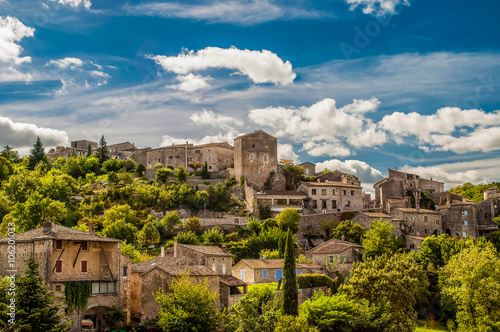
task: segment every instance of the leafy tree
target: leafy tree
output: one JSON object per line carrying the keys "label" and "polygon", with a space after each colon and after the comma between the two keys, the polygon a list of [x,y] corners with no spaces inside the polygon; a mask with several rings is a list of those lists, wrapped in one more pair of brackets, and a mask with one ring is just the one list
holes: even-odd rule
{"label": "leafy tree", "polygon": [[318,327],[319,331],[323,332],[332,331],[343,331],[348,332],[352,331],[359,314],[358,306],[353,300],[349,300],[346,295],[337,294],[332,296],[327,296],[321,290],[314,293],[313,297],[305,301],[300,307],[300,316],[304,318],[307,324]]}
{"label": "leafy tree", "polygon": [[103,173],[115,172],[119,172],[122,168],[123,166],[123,162],[113,158],[105,161],[104,162],[102,165],[102,169]]}
{"label": "leafy tree", "polygon": [[155,180],[164,184],[167,182],[172,175],[173,173],[173,171],[167,168],[163,168],[161,169],[157,169],[155,175]]}
{"label": "leafy tree", "polygon": [[474,185],[470,183],[466,183],[462,186],[458,186],[449,190],[449,192],[463,196],[467,197],[467,198],[476,202],[481,202],[484,198],[483,190],[496,186],[500,189],[500,182],[493,182],[489,184],[482,184]]}
{"label": "leafy tree", "polygon": [[202,167],[203,166],[201,162],[191,163],[193,162],[189,163],[188,162],[188,167],[192,168],[192,170],[193,168],[195,173],[196,173],[198,169]]}
{"label": "leafy tree", "polygon": [[28,169],[33,171],[38,164],[38,163],[43,161],[47,163],[47,156],[46,156],[41,138],[38,135],[37,138],[34,144],[32,149],[31,149],[28,161]]}
{"label": "leafy tree", "polygon": [[344,240],[352,243],[361,244],[364,235],[366,231],[361,225],[356,224],[349,220],[346,220],[341,223],[334,229],[332,230],[331,235],[332,238],[342,239],[344,236]]}
{"label": "leafy tree", "polygon": [[127,223],[123,220],[119,220],[112,223],[105,221],[103,232],[104,236],[117,239],[131,243],[135,242],[135,238],[138,231],[136,227],[131,224]]}
{"label": "leafy tree", "polygon": [[280,316],[275,327],[274,332],[320,332],[316,327],[309,325],[306,319],[302,317],[298,316],[299,317],[291,316]]}
{"label": "leafy tree", "polygon": [[153,166],[153,170],[154,169],[157,171],[164,168],[164,167],[163,163],[159,162],[157,163]]}
{"label": "leafy tree", "polygon": [[144,174],[146,170],[145,166],[142,164],[138,164],[136,170],[139,176],[142,177]]}
{"label": "leafy tree", "polygon": [[124,241],[120,245],[120,249],[122,253],[128,256],[132,259],[133,264],[153,259],[156,257],[147,254],[147,252],[139,252],[135,246]]}
{"label": "leafy tree", "polygon": [[60,323],[65,315],[58,313],[61,308],[61,304],[54,306],[54,302],[55,296],[44,285],[43,279],[38,270],[39,264],[31,255],[26,261],[27,268],[23,276],[19,277],[16,281],[16,316],[14,328],[16,331],[25,332],[31,331],[36,332],[61,332],[66,331],[70,323]]}
{"label": "leafy tree", "polygon": [[254,218],[251,218],[248,223],[247,225],[247,229],[257,235],[259,234],[262,228],[262,226],[258,219]]}
{"label": "leafy tree", "polygon": [[423,263],[427,264],[431,263],[435,268],[440,268],[444,266],[449,262],[450,258],[458,252],[458,241],[456,238],[448,236],[447,234],[443,234],[439,236],[434,235],[426,238],[420,246],[420,250],[417,256]]}
{"label": "leafy tree", "polygon": [[280,259],[278,250],[262,249],[259,254],[261,256],[265,256],[267,260],[268,259]]}
{"label": "leafy tree", "polygon": [[283,289],[283,313],[287,315],[298,316],[298,289],[296,277],[296,269],[295,256],[294,252],[295,246],[294,236],[290,229],[288,230],[286,240],[284,259],[283,276],[284,274]]}
{"label": "leafy tree", "polygon": [[180,166],[175,172],[174,177],[175,175],[175,181],[181,183],[182,183],[186,182],[189,175],[189,171],[188,173],[184,168],[185,167]]}
{"label": "leafy tree", "polygon": [[[493,244],[497,251],[498,252],[500,252],[500,231],[498,230],[497,230],[488,235],[487,239]],[[1,216],[1,212],[2,208],[1,207],[2,206],[1,199],[1,195],[0,197],[0,218]]]}
{"label": "leafy tree", "polygon": [[223,244],[224,240],[224,234],[222,230],[218,227],[215,227],[208,231],[205,231],[202,236],[203,240],[204,245],[212,245],[219,246]]}
{"label": "leafy tree", "polygon": [[279,228],[284,232],[290,231],[295,234],[299,229],[299,221],[301,217],[300,213],[295,209],[293,208],[286,208],[278,214],[276,218],[278,223]]}
{"label": "leafy tree", "polygon": [[325,219],[324,219],[320,221],[320,227],[325,233],[327,239],[329,239],[330,236],[333,231],[339,224],[338,218],[334,217],[329,220]]}
{"label": "leafy tree", "polygon": [[273,214],[271,208],[271,206],[267,205],[259,205],[259,217],[261,220],[264,219],[272,218]]}
{"label": "leafy tree", "polygon": [[413,331],[417,315],[414,308],[417,303],[423,300],[426,295],[429,284],[425,273],[412,254],[397,253],[391,256],[387,255],[378,256],[374,258],[368,258],[365,262],[357,263],[351,273],[351,277],[348,281],[346,286],[341,289],[341,294],[347,294],[348,298],[357,302],[367,301],[367,304],[372,312],[372,322],[378,327],[376,331]]}
{"label": "leafy tree", "polygon": [[211,293],[206,282],[200,283],[190,283],[188,275],[182,275],[172,281],[169,285],[167,294],[160,290],[156,295],[156,301],[160,307],[158,326],[167,331],[195,331],[202,332],[217,331],[221,321],[221,315],[217,309],[216,303],[220,300],[218,293]]}
{"label": "leafy tree", "polygon": [[205,209],[207,203],[208,205],[209,201],[209,197],[210,199],[208,192],[203,190],[199,190],[201,191],[197,191],[194,197],[193,202],[193,206],[198,209],[201,210],[201,209]]}
{"label": "leafy tree", "polygon": [[10,161],[4,157],[2,156],[0,156],[0,181],[8,179],[9,175],[13,174],[14,170],[12,165]]}
{"label": "leafy tree", "polygon": [[199,244],[199,240],[196,234],[192,231],[186,230],[188,231],[184,231],[178,234],[175,238],[180,244],[190,244],[195,245]]}
{"label": "leafy tree", "polygon": [[500,297],[498,296],[500,289],[500,262],[496,251],[491,245],[486,247],[474,246],[463,250],[459,253],[451,258],[449,262],[444,268],[442,273],[439,278],[443,296],[452,301],[457,309],[458,332],[473,331],[500,331]]}
{"label": "leafy tree", "polygon": [[200,233],[201,229],[201,226],[199,218],[195,216],[195,217],[188,218],[185,222],[184,225],[186,229],[193,232],[197,234]]}
{"label": "leafy tree", "polygon": [[90,143],[89,142],[87,148],[87,152],[86,156],[87,158],[91,156],[92,154],[92,148]]}
{"label": "leafy tree", "polygon": [[107,181],[112,184],[118,184],[120,180],[118,174],[116,172],[112,171],[107,174]]}
{"label": "leafy tree", "polygon": [[278,227],[278,223],[276,219],[271,218],[267,218],[262,224],[262,229],[263,231],[267,231],[274,228]]}
{"label": "leafy tree", "polygon": [[365,257],[371,257],[386,254],[390,254],[396,251],[396,246],[392,234],[392,230],[395,228],[387,221],[383,221],[379,220],[377,221],[373,221],[370,226],[370,230],[366,233],[362,241],[362,244],[365,249]]}
{"label": "leafy tree", "polygon": [[0,155],[8,160],[13,163],[17,163],[21,161],[21,160],[20,156],[18,152],[13,150],[14,148],[8,145],[6,145],[5,144],[4,149]]}
{"label": "leafy tree", "polygon": [[158,231],[151,221],[149,222],[144,225],[143,229],[139,232],[138,236],[138,240],[139,244],[144,245],[142,246],[148,247],[151,245],[157,245],[160,241],[160,235]]}
{"label": "leafy tree", "polygon": [[96,152],[96,156],[101,164],[110,159],[110,154],[108,150],[106,141],[103,135],[102,136],[99,142],[98,148]]}
{"label": "leafy tree", "polygon": [[209,179],[210,177],[210,175],[208,171],[208,166],[206,160],[202,167],[201,175],[202,179]]}
{"label": "leafy tree", "polygon": [[284,166],[283,170],[283,174],[285,178],[286,184],[286,189],[289,190],[293,190],[297,189],[298,185],[303,180],[305,176],[305,172],[304,168],[300,166],[296,166],[292,164],[288,164]]}

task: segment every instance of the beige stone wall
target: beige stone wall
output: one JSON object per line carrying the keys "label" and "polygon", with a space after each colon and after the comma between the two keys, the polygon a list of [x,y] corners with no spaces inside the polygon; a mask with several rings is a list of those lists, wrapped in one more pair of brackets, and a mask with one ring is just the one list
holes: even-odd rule
{"label": "beige stone wall", "polygon": [[[315,264],[326,267],[327,259],[329,264],[333,262],[331,259],[332,256],[337,258],[337,263],[336,268],[340,271],[347,276],[351,272],[354,262],[359,261],[354,254],[353,249],[349,249],[345,251],[337,254],[305,254],[307,259],[313,259],[313,264]],[[360,249],[360,254],[362,257],[363,251],[364,253],[363,249]]]}
{"label": "beige stone wall", "polygon": [[131,273],[130,292],[130,306],[131,320],[138,322],[140,322],[141,318],[141,312],[142,304],[141,306],[142,296],[142,281],[140,277],[140,273],[135,272]]}
{"label": "beige stone wall", "polygon": [[[51,271],[52,267],[49,270],[48,266],[50,265],[50,259],[52,252],[51,240],[43,240],[45,241],[23,242],[16,242],[15,249],[16,253],[15,258],[15,270],[17,270],[17,275],[22,275],[26,269],[25,261],[30,255],[34,253],[35,259],[40,263],[39,270],[44,279],[45,283],[48,284],[50,280],[50,275],[49,271]],[[7,270],[13,270],[8,264],[9,249],[11,249],[7,243],[2,243],[0,246],[0,276],[11,275]]]}
{"label": "beige stone wall", "polygon": [[245,277],[243,281],[249,284],[255,283],[254,270],[244,263],[242,262],[237,264],[232,268],[232,275],[237,278],[241,280],[241,270],[245,270]]}
{"label": "beige stone wall", "polygon": [[441,207],[437,209],[442,215],[443,224],[442,228],[444,233],[447,233],[452,236],[457,236],[461,237],[465,236],[469,236],[474,238],[478,236],[476,206],[472,205],[454,205],[446,207]]}
{"label": "beige stone wall", "polygon": [[[305,183],[300,183],[298,190],[304,192],[311,198],[306,209],[310,213],[322,213],[324,209],[328,212],[333,212],[355,211],[363,209],[363,195],[361,187],[335,186],[325,184],[324,186],[316,185],[310,186]],[[316,201],[316,206],[315,208],[314,201]]]}
{"label": "beige stone wall", "polygon": [[400,210],[394,210],[393,215],[404,220],[406,225],[410,228],[410,235],[422,237],[426,237],[431,235],[435,229],[438,231],[438,235],[443,233],[442,224],[442,215],[439,213],[430,213],[422,212],[422,210],[413,212],[407,212]]}

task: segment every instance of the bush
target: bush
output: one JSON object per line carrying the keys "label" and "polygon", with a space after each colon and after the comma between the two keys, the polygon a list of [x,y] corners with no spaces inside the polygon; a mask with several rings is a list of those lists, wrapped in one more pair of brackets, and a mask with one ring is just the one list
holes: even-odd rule
{"label": "bush", "polygon": [[327,276],[322,274],[302,274],[297,276],[297,280],[299,289],[322,287],[326,286],[331,290],[332,294],[336,293],[339,283],[333,280]]}

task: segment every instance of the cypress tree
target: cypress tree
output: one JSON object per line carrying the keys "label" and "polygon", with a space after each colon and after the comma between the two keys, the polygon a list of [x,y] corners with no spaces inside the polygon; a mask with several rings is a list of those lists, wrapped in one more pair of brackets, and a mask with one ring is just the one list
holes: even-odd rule
{"label": "cypress tree", "polygon": [[70,323],[60,323],[64,315],[58,313],[62,305],[53,306],[55,296],[44,285],[43,279],[38,270],[39,264],[31,255],[26,261],[27,268],[24,275],[20,277],[16,280],[16,318],[14,327],[16,331],[45,332],[61,332],[66,331]]}
{"label": "cypress tree", "polygon": [[206,160],[202,167],[202,174],[201,172],[202,179],[209,179],[210,177],[210,176],[208,172],[208,166]]}
{"label": "cypress tree", "polygon": [[105,161],[110,159],[110,155],[108,150],[106,141],[103,135],[100,140],[98,150],[97,148],[96,156],[99,160],[102,165]]}
{"label": "cypress tree", "polygon": [[92,150],[91,145],[92,144],[88,143],[87,152],[86,158],[87,156],[87,158],[91,156],[92,154]]}
{"label": "cypress tree", "polygon": [[41,139],[38,135],[37,138],[30,152],[28,163],[28,169],[32,170],[36,167],[39,162],[44,161],[47,159],[45,154],[43,144]]}
{"label": "cypress tree", "polygon": [[285,246],[284,265],[283,272],[284,276],[283,289],[283,311],[285,315],[298,316],[298,289],[296,277],[296,266],[294,250],[294,236],[290,229],[287,233]]}
{"label": "cypress tree", "polygon": [[279,259],[283,258],[283,233],[281,233],[279,237],[278,248],[278,257]]}

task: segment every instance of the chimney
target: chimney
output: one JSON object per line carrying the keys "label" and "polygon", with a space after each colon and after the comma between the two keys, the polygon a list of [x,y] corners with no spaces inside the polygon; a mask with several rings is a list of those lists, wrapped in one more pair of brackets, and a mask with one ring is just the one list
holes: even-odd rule
{"label": "chimney", "polygon": [[266,259],[266,255],[261,255],[260,258],[261,261],[264,261]]}
{"label": "chimney", "polygon": [[95,234],[95,230],[93,222],[89,221],[88,224],[88,230],[89,228],[88,232],[91,234]]}
{"label": "chimney", "polygon": [[398,170],[396,166],[395,168],[396,172]]}
{"label": "chimney", "polygon": [[178,244],[177,239],[174,239],[174,257],[177,257]]}
{"label": "chimney", "polygon": [[162,258],[165,257],[165,247],[163,246],[161,246],[161,256]]}
{"label": "chimney", "polygon": [[227,253],[227,247],[226,243],[223,243],[222,247],[222,251],[225,253]]}
{"label": "chimney", "polygon": [[345,237],[342,233],[341,240],[344,241],[345,241]]}
{"label": "chimney", "polygon": [[53,224],[50,218],[46,217],[44,222],[43,225],[43,234],[50,234],[52,231]]}

